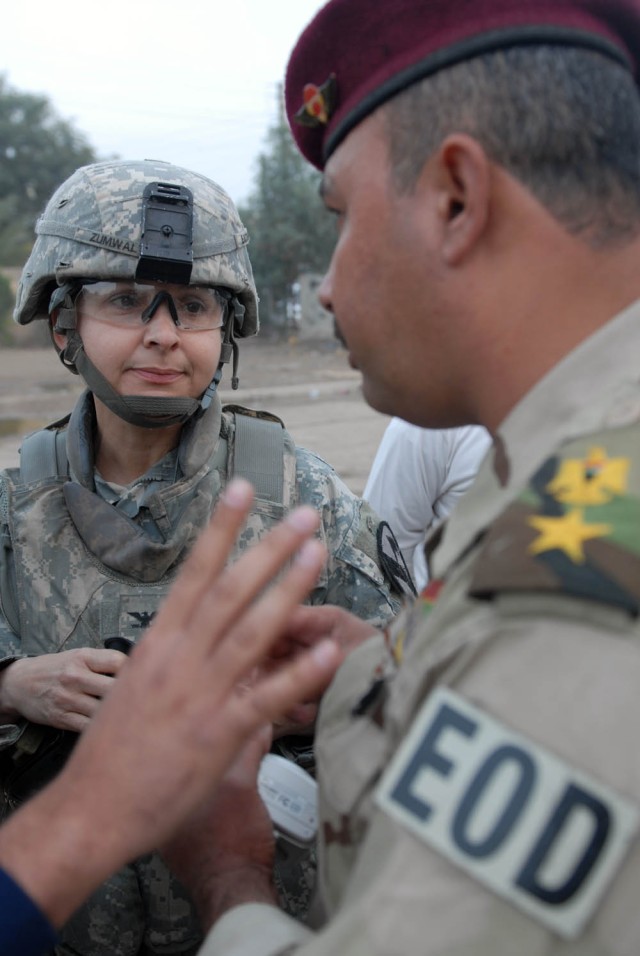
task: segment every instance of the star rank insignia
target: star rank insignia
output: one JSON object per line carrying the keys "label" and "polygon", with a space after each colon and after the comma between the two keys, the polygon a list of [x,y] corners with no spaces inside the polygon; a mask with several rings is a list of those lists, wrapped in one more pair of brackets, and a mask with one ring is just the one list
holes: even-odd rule
{"label": "star rank insignia", "polygon": [[334,110],[335,106],[337,87],[336,77],[333,73],[321,86],[309,83],[304,86],[303,93],[303,104],[295,115],[295,121],[301,125],[312,127],[318,127],[327,124]]}

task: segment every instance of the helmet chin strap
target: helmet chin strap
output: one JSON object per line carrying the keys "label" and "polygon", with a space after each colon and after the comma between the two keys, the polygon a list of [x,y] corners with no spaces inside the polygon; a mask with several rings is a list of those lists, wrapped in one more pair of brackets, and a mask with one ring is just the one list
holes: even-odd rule
{"label": "helmet chin strap", "polygon": [[185,422],[200,409],[200,401],[186,397],[162,397],[127,395],[121,395],[116,392],[87,356],[81,343],[74,356],[74,364],[92,393],[97,397],[116,415],[130,424],[146,428],[160,428]]}
{"label": "helmet chin strap", "polygon": [[[56,320],[56,331],[64,331],[66,335],[66,345],[59,353],[60,360],[70,371],[81,375],[90,390],[116,415],[130,424],[145,428],[161,428],[185,423],[196,414],[201,414],[210,406],[222,376],[224,365],[233,357],[232,386],[234,390],[238,388],[238,347],[233,334],[234,319],[233,306],[229,308],[225,325],[219,363],[211,381],[200,398],[121,395],[117,392],[87,356],[80,336],[75,326],[75,307],[68,299],[59,311]],[[235,299],[233,304],[241,308]]]}
{"label": "helmet chin strap", "polygon": [[222,375],[223,361],[220,362],[213,379],[200,399],[185,397],[163,397],[128,395],[121,395],[114,389],[87,356],[79,335],[75,331],[67,334],[68,343],[61,354],[62,362],[68,367],[73,366],[84,380],[92,393],[97,397],[117,416],[130,424],[145,428],[161,428],[184,423],[197,413],[204,412],[210,405]]}

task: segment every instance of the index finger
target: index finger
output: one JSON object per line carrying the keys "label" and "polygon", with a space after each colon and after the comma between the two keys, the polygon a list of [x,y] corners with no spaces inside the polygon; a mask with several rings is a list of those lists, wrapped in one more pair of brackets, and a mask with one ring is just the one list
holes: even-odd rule
{"label": "index finger", "polygon": [[193,548],[183,564],[180,572],[160,610],[163,626],[168,631],[180,630],[185,626],[193,608],[199,601],[203,593],[222,570],[229,558],[239,533],[249,513],[253,498],[253,487],[243,479],[234,479],[226,488],[218,500],[209,524],[200,535]]}

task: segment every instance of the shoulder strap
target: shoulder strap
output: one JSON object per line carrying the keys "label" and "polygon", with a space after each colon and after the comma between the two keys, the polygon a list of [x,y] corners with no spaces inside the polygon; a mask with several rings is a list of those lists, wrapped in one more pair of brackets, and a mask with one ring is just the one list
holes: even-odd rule
{"label": "shoulder strap", "polygon": [[9,476],[5,474],[0,477],[0,610],[3,614],[9,626],[15,634],[20,634],[19,614],[15,589],[15,582],[9,555],[12,549],[12,543],[10,525],[10,494],[8,486],[10,482]]}
{"label": "shoulder strap", "polygon": [[[58,427],[67,423],[69,415],[48,427],[31,433],[23,439],[20,450],[20,480],[26,484],[49,477],[64,476],[68,474],[68,464],[66,452],[66,433]],[[20,622],[15,585],[8,555],[11,548],[10,513],[9,494],[7,483],[9,479],[5,476],[0,482],[0,525],[1,529],[0,546],[0,607],[10,627],[16,634],[20,634]]]}
{"label": "shoulder strap", "polygon": [[284,473],[285,431],[282,425],[278,422],[241,413],[236,406],[235,413],[235,438],[232,468],[233,475],[246,478],[255,487],[256,497],[280,504],[284,502]]}
{"label": "shoulder strap", "polygon": [[48,477],[63,476],[68,473],[68,462],[66,452],[66,432],[51,427],[34,432],[26,436],[22,443],[20,450],[20,466],[21,480],[26,484]]}

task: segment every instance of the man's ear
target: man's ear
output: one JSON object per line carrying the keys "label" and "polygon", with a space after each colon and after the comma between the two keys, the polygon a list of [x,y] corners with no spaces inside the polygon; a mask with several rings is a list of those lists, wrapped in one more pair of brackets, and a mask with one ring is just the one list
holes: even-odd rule
{"label": "man's ear", "polygon": [[473,137],[465,134],[450,134],[441,144],[434,157],[434,167],[433,171],[438,192],[438,212],[441,221],[442,237],[442,255],[448,265],[455,266],[472,251],[483,234],[488,223],[491,191],[491,162],[483,148]]}

